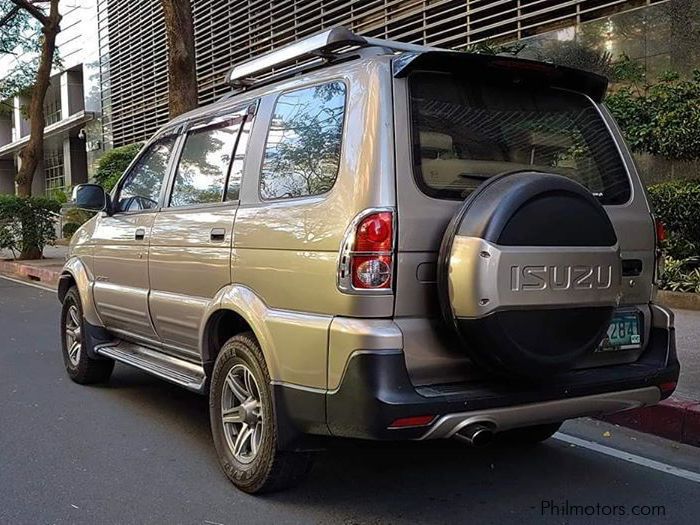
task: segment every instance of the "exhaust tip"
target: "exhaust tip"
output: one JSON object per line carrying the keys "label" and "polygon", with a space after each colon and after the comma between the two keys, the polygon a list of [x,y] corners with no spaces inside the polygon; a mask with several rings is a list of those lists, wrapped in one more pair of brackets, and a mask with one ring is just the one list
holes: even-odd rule
{"label": "exhaust tip", "polygon": [[456,438],[466,442],[470,445],[477,448],[486,446],[492,441],[494,434],[492,428],[481,424],[472,424],[459,431],[455,436]]}

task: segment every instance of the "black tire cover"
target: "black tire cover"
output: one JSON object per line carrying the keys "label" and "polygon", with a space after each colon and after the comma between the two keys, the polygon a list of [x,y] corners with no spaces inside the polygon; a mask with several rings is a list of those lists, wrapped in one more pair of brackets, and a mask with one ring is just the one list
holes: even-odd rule
{"label": "black tire cover", "polygon": [[[539,249],[546,254],[569,251],[575,253],[589,251],[595,255],[597,249],[617,250],[617,238],[609,217],[596,198],[581,184],[560,175],[530,171],[506,172],[489,179],[468,197],[447,227],[441,246],[438,265],[439,296],[443,317],[456,331],[460,342],[473,361],[492,373],[523,378],[542,378],[570,369],[586,354],[597,347],[605,335],[615,307],[610,298],[619,292],[619,269],[611,270],[611,289],[605,289],[605,300],[598,301],[596,290],[583,290],[586,300],[566,305],[536,304],[502,304],[486,315],[461,317],[454,312],[454,297],[467,290],[453,289],[455,277],[450,278],[450,272],[469,267],[455,267],[451,262],[456,237],[483,240],[506,251],[510,247],[531,247],[534,254]],[[578,291],[572,290],[559,296],[575,302]],[[570,282],[574,262],[567,268]],[[509,284],[499,282],[493,286],[501,287]],[[618,263],[620,251],[615,251]]]}

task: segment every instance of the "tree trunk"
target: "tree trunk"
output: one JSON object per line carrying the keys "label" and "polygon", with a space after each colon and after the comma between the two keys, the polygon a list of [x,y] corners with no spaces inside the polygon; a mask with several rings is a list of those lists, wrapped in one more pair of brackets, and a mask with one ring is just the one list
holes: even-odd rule
{"label": "tree trunk", "polygon": [[20,152],[21,166],[15,178],[18,196],[30,196],[34,174],[37,167],[43,160],[43,149],[45,121],[44,106],[44,101],[50,81],[50,76],[54,58],[56,36],[60,29],[60,23],[61,17],[58,11],[59,0],[51,0],[50,8],[46,23],[42,24],[42,40],[40,61],[36,79],[33,86],[29,109],[30,129],[30,135],[28,143]]}
{"label": "tree trunk", "polygon": [[198,94],[195,63],[194,32],[192,11],[190,0],[161,0],[164,14],[168,47],[169,99],[169,116],[172,118],[198,107]]}

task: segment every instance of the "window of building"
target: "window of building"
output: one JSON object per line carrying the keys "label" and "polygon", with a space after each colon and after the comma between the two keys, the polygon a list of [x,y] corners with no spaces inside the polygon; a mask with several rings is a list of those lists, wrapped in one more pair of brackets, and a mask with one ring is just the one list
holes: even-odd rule
{"label": "window of building", "polygon": [[260,191],[262,198],[267,200],[317,195],[329,191],[335,182],[339,168],[345,105],[346,88],[342,82],[338,81],[284,93],[277,100],[268,134],[260,181]]}
{"label": "window of building", "polygon": [[171,207],[184,206],[222,202],[226,180],[232,160],[236,141],[243,117],[237,116],[205,125],[194,129],[189,132],[179,162],[170,203]]}
{"label": "window of building", "polygon": [[45,188],[46,195],[50,196],[54,196],[57,191],[63,191],[65,187],[64,155],[62,151],[54,151],[45,153],[44,162]]}
{"label": "window of building", "polygon": [[122,182],[120,191],[116,200],[117,204],[117,211],[133,211],[153,209],[157,207],[163,181],[167,173],[168,163],[176,140],[176,136],[167,136],[155,142],[142,154],[137,163]]}

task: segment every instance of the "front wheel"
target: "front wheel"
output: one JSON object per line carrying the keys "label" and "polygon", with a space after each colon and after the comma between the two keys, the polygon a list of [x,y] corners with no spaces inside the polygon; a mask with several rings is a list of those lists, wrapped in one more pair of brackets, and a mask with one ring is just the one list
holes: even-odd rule
{"label": "front wheel", "polygon": [[254,335],[248,332],[234,337],[225,343],[218,356],[213,371],[210,392],[210,417],[213,439],[221,466],[228,478],[240,489],[249,493],[271,492],[292,486],[301,481],[310,470],[312,459],[308,453],[278,451],[278,433],[270,385],[270,380],[261,349]]}
{"label": "front wheel", "polygon": [[74,286],[69,290],[64,298],[61,315],[61,331],[63,359],[67,373],[74,382],[81,384],[91,384],[105,382],[109,379],[114,367],[114,361],[109,359],[97,358],[90,357],[87,350],[88,343],[85,337],[85,323],[78,289]]}

